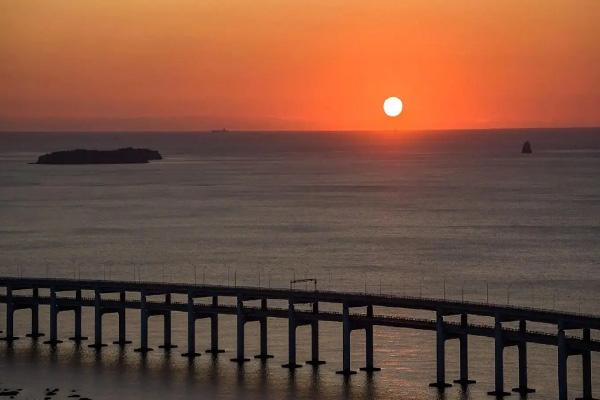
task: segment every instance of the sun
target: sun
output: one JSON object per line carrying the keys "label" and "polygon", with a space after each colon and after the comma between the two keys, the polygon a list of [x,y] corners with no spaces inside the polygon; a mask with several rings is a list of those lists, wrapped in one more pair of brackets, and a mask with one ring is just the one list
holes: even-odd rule
{"label": "sun", "polygon": [[403,109],[403,104],[401,100],[397,97],[390,97],[386,99],[385,100],[383,104],[383,108],[386,115],[390,117],[396,117],[401,114],[401,113]]}

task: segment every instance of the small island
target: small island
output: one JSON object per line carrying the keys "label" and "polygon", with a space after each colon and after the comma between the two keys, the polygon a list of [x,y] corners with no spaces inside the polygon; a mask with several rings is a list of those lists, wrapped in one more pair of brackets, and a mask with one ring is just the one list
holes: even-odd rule
{"label": "small island", "polygon": [[73,150],[52,152],[38,157],[36,164],[117,164],[140,163],[147,163],[151,160],[161,160],[163,156],[157,151],[148,149],[127,147],[115,150],[93,150],[79,149]]}

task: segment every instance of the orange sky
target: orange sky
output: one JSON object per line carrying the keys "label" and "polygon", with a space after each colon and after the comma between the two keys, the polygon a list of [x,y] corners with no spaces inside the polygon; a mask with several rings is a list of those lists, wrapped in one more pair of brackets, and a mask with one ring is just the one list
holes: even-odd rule
{"label": "orange sky", "polygon": [[[84,0],[20,0],[0,2],[0,130],[113,129],[139,129],[144,130],[229,128],[234,129],[407,129],[600,125],[600,0],[361,0]],[[406,112],[392,120],[382,113],[381,102],[390,94],[403,98]]]}

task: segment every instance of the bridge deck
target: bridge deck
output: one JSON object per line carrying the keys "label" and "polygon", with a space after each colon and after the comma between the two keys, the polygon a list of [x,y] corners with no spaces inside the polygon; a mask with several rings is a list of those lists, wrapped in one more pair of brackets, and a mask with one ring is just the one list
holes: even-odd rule
{"label": "bridge deck", "polygon": [[500,317],[505,320],[524,320],[543,323],[556,324],[560,322],[567,327],[584,327],[592,329],[600,329],[600,316],[514,306],[416,297],[328,291],[314,291],[251,287],[239,287],[174,283],[61,279],[0,277],[0,286],[10,285],[13,289],[42,288],[54,287],[58,290],[99,290],[103,292],[117,292],[124,291],[135,292],[185,294],[192,293],[196,296],[218,296],[277,299],[286,300],[291,299],[296,302],[309,301],[356,305],[369,305],[385,307],[435,311],[442,310],[447,314],[466,314],[491,317]]}
{"label": "bridge deck", "polygon": [[[351,320],[357,322],[369,322],[373,325],[435,331],[437,321],[426,319],[378,315],[368,317],[363,315],[351,314]],[[470,335],[494,338],[495,333],[494,327],[485,325],[469,324],[464,329],[460,324],[451,322],[444,322],[446,331],[451,334],[457,334],[466,333]],[[288,319],[288,309],[280,308],[243,307],[245,315],[257,318],[264,317]],[[198,314],[220,314],[237,315],[237,306],[223,305],[216,307],[203,304],[194,304],[195,310]],[[334,312],[322,312],[315,313],[304,311],[296,311],[297,317],[308,320],[316,319],[320,321],[342,322],[342,314]],[[557,335],[534,331],[527,331],[524,336],[527,342],[554,346],[558,344]],[[169,305],[162,302],[146,301],[146,308],[153,311],[163,311],[188,312],[188,303],[174,302]],[[57,306],[66,308],[80,305],[90,307],[95,307],[95,299],[90,297],[83,297],[81,302],[72,297],[57,297]],[[600,352],[600,341],[593,340],[588,344],[575,337],[568,337],[568,346],[574,350],[583,350],[588,349],[595,352]],[[521,335],[517,329],[503,328],[504,337],[508,340],[516,341],[520,340]],[[101,306],[106,309],[119,309],[122,305],[119,300],[101,299]],[[30,305],[33,301],[33,297],[16,295],[12,297],[15,305]],[[138,300],[126,300],[125,307],[129,309],[140,309],[142,303]],[[50,305],[51,298],[47,296],[38,296],[38,304]],[[0,294],[0,303],[6,302],[6,296]]]}
{"label": "bridge deck", "polygon": [[[171,284],[148,282],[125,282],[60,279],[0,278],[0,285],[5,286],[10,285],[13,290],[37,288],[54,288],[61,291],[79,290],[98,290],[105,293],[125,291],[134,292],[144,291],[150,295],[169,293],[199,296],[227,296],[254,299],[262,298],[301,301],[315,301],[331,303],[349,303],[353,305],[371,305],[385,307],[416,309],[433,311],[442,310],[446,313],[463,313],[493,317],[500,316],[505,320],[515,320],[524,319],[531,321],[557,324],[561,321],[572,327],[600,328],[600,317],[544,310],[540,310],[507,306],[445,300],[324,291],[311,291],[242,287],[232,287],[208,285]],[[373,325],[435,331],[437,322],[433,320],[383,315],[366,316],[352,313],[351,320],[357,323],[372,323]],[[515,329],[503,327],[503,334],[507,341],[518,341],[524,339],[528,342],[554,346],[558,346],[558,335],[543,332],[529,331],[523,334]],[[445,321],[445,330],[450,334],[466,334],[493,338],[495,334],[494,326],[468,324],[465,328],[459,324]],[[266,317],[287,319],[289,315],[287,308],[264,308],[244,306],[244,314],[252,318]],[[308,321],[313,320],[342,322],[342,313],[322,311],[315,313],[297,310],[297,317]],[[147,308],[152,311],[188,312],[188,304],[179,302],[167,303],[156,301],[146,301]],[[238,312],[236,306],[195,304],[195,312],[199,314],[227,314],[234,315]],[[95,307],[95,298],[84,297],[79,301],[73,297],[59,296],[56,301],[59,308],[67,308],[78,306]],[[600,351],[600,341],[585,342],[580,338],[568,337],[568,346],[574,350],[583,350]],[[123,305],[119,300],[101,299],[103,309],[118,309],[123,306],[129,309],[141,309],[141,301],[128,299]],[[17,308],[26,307],[34,303],[34,297],[26,295],[13,295],[13,302]],[[51,297],[40,295],[37,299],[38,304],[50,305]],[[6,303],[7,295],[0,295],[0,302]]]}

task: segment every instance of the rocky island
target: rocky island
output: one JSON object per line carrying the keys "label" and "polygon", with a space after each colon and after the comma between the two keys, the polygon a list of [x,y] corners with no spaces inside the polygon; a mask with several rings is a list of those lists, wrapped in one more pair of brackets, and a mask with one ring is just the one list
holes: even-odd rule
{"label": "rocky island", "polygon": [[147,163],[151,160],[161,160],[163,156],[157,151],[148,149],[127,147],[115,150],[93,150],[79,149],[73,150],[52,152],[38,157],[36,164],[114,164],[137,163]]}

